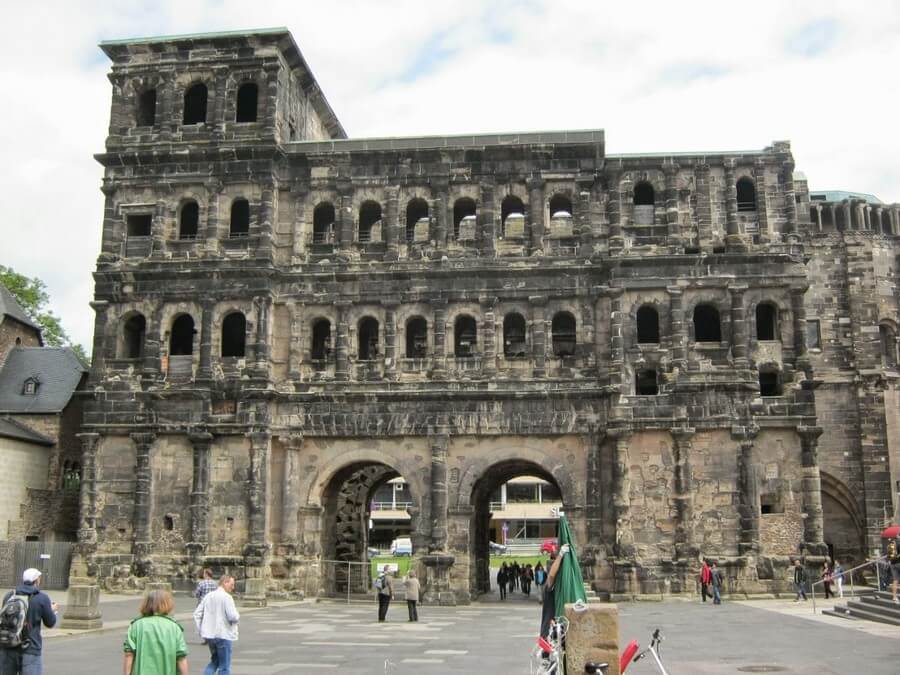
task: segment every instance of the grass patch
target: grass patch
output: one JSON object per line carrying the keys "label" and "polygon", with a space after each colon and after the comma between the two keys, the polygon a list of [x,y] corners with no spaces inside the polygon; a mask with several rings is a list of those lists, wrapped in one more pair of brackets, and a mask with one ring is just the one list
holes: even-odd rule
{"label": "grass patch", "polygon": [[499,568],[505,562],[509,565],[516,561],[520,566],[530,564],[534,567],[539,561],[545,569],[549,567],[550,561],[548,556],[534,555],[492,555],[490,558],[490,566],[493,568]]}
{"label": "grass patch", "polygon": [[377,577],[377,565],[382,564],[389,563],[398,565],[398,570],[394,576],[397,577],[405,576],[409,570],[411,557],[409,556],[378,556],[370,560],[370,574],[373,579]]}

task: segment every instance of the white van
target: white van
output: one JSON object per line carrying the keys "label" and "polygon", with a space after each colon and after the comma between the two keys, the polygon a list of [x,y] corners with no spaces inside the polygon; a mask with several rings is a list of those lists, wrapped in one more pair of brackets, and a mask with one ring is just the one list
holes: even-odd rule
{"label": "white van", "polygon": [[392,541],[390,548],[391,555],[396,556],[412,555],[412,547],[411,538],[407,537],[401,537]]}

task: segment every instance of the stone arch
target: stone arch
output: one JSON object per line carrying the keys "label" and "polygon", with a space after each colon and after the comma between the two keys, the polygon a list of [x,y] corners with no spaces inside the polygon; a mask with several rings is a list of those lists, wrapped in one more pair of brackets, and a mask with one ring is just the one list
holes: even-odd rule
{"label": "stone arch", "polygon": [[823,514],[823,534],[831,556],[841,561],[845,570],[865,559],[865,521],[856,497],[847,485],[834,476],[824,471],[820,471]]}

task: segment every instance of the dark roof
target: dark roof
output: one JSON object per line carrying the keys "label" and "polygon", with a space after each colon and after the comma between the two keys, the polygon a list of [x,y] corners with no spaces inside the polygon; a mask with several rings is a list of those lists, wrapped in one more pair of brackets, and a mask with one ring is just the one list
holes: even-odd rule
{"label": "dark roof", "polygon": [[9,438],[42,445],[51,446],[55,444],[53,440],[8,417],[0,417],[0,437]]}
{"label": "dark roof", "polygon": [[[29,347],[17,347],[11,350],[0,373],[0,413],[59,413],[66,407],[83,376],[87,371],[70,348]],[[38,382],[36,393],[32,395],[24,394],[25,381],[34,377]]]}
{"label": "dark roof", "polygon": [[38,331],[42,328],[34,323],[23,309],[9,290],[2,284],[0,284],[0,320],[6,315],[21,323]]}

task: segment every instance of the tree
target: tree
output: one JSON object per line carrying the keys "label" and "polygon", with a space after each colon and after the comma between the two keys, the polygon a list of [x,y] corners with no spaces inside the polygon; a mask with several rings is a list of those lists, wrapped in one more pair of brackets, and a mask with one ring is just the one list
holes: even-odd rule
{"label": "tree", "polygon": [[82,345],[73,343],[63,328],[59,319],[47,307],[49,299],[45,284],[39,278],[30,278],[17,272],[11,268],[0,265],[0,281],[12,294],[23,309],[42,330],[42,338],[45,344],[54,347],[66,346],[71,348],[83,363],[88,364],[89,359]]}

